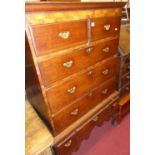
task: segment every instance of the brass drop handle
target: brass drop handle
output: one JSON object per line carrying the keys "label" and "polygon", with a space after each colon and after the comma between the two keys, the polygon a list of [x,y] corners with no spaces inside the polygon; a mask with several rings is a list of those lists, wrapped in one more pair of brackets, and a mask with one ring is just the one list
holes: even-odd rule
{"label": "brass drop handle", "polygon": [[68,31],[64,31],[66,32],[60,32],[59,35],[62,39],[68,39],[70,35],[70,32]]}
{"label": "brass drop handle", "polygon": [[93,47],[90,47],[86,49],[86,51],[89,55],[93,50]]}
{"label": "brass drop handle", "polygon": [[103,75],[106,75],[110,72],[108,71],[110,70],[106,69],[103,71],[102,72]]}
{"label": "brass drop handle", "polygon": [[102,92],[102,94],[107,94],[108,90],[109,89],[104,89]]}
{"label": "brass drop handle", "polygon": [[107,47],[101,50],[104,51],[102,52],[108,53],[110,49],[111,48]]}
{"label": "brass drop handle", "polygon": [[73,63],[73,61],[71,60],[66,62],[62,65],[67,68],[68,68],[72,67]]}
{"label": "brass drop handle", "polygon": [[98,119],[98,116],[97,116],[92,119],[95,123]]}
{"label": "brass drop handle", "polygon": [[109,31],[109,30],[111,26],[110,24],[106,24],[105,26],[104,24],[104,29],[105,31]]}
{"label": "brass drop handle", "polygon": [[76,109],[74,110],[69,114],[76,116],[78,114],[79,110],[80,109]]}
{"label": "brass drop handle", "polygon": [[64,144],[65,147],[69,147],[71,145],[72,141],[73,140],[69,140],[68,142]]}
{"label": "brass drop handle", "polygon": [[88,77],[89,76],[93,74],[93,70],[89,71],[87,73]]}
{"label": "brass drop handle", "polygon": [[71,94],[75,93],[76,89],[76,87],[74,86],[71,88],[67,89],[67,92]]}

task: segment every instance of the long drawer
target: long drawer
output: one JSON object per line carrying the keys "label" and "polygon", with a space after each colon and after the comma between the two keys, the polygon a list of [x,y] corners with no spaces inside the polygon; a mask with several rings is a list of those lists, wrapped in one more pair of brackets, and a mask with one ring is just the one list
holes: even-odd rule
{"label": "long drawer", "polygon": [[50,59],[39,63],[39,65],[44,82],[45,87],[46,86],[53,82],[57,80],[59,80],[65,77],[81,70],[82,69],[83,69],[100,61],[110,57],[117,53],[118,41],[118,39],[114,39],[112,40],[106,41],[87,48],[82,49],[78,49],[67,54]]}
{"label": "long drawer", "polygon": [[49,104],[51,108],[52,113],[54,113],[58,111],[63,107],[64,107],[69,104],[80,96],[93,88],[97,87],[98,86],[105,81],[116,75],[116,71],[118,58],[116,57],[115,57],[108,60],[97,63],[96,65],[83,71],[79,74],[77,74],[64,80],[56,82],[56,84],[48,90],[47,91],[47,96]]}
{"label": "long drawer", "polygon": [[113,113],[112,110],[112,105],[108,105],[110,106],[105,107],[103,111],[89,119],[87,122],[82,125],[74,132],[67,138],[63,141],[59,143],[59,144],[55,146],[57,154],[59,155],[63,154],[67,155],[71,155],[73,152],[77,150],[80,145],[80,144],[83,140],[88,138],[91,132],[95,126],[100,126],[103,122],[111,117]]}
{"label": "long drawer", "polygon": [[119,17],[107,17],[103,18],[98,18],[92,19],[91,23],[92,33],[92,40],[94,40],[101,39],[110,35],[118,35],[120,30],[120,24],[121,18]]}
{"label": "long drawer", "polygon": [[57,50],[71,47],[75,44],[86,43],[88,34],[87,31],[87,20],[80,20],[78,21],[62,22],[50,24],[42,25],[36,25],[31,27],[31,34],[33,35],[36,53],[37,57],[38,56],[54,52]]}
{"label": "long drawer", "polygon": [[105,83],[101,84],[101,86],[93,90],[90,90],[85,97],[79,99],[79,100],[72,104],[68,106],[68,107],[61,111],[53,117],[53,121],[56,133],[57,134],[59,133],[66,128],[71,124],[77,120],[85,114],[91,109],[103,100],[113,93],[116,89],[116,78],[112,78]]}

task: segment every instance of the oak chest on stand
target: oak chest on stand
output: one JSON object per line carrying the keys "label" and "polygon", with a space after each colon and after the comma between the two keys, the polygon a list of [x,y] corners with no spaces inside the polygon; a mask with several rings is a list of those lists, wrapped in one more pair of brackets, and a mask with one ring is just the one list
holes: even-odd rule
{"label": "oak chest on stand", "polygon": [[78,149],[79,146],[82,140],[88,138],[91,131],[96,125],[99,126],[106,120],[108,120],[118,112],[118,104],[119,92],[117,91],[118,57],[118,50],[121,16],[121,11],[124,3],[104,3],[54,2],[41,2],[37,3],[26,3],[26,88],[27,96],[30,102],[40,114],[48,125],[54,137],[54,147],[57,154],[63,155],[67,155]]}

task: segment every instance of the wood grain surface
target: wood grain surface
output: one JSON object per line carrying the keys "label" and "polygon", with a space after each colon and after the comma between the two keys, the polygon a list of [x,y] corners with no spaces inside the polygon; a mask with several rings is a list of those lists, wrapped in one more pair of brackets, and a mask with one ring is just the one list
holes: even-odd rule
{"label": "wood grain surface", "polygon": [[26,101],[25,109],[26,113],[26,118],[25,122],[26,130],[25,137],[26,141],[25,150],[26,155],[35,155],[40,153],[50,146],[52,146],[54,142],[54,139],[51,133],[47,128],[38,115],[28,101]]}
{"label": "wood grain surface", "polygon": [[[79,20],[81,21],[77,21],[63,22],[45,25],[39,25],[33,26],[31,27],[31,31],[32,31],[36,48],[36,55],[41,55],[49,53],[54,52],[57,50],[58,50],[71,47],[77,44],[86,43],[87,41],[87,21],[85,20]],[[68,37],[67,35],[62,35],[64,34],[68,34]],[[78,28],[80,27],[81,29]],[[62,37],[64,36],[64,38]]]}
{"label": "wood grain surface", "polygon": [[[116,108],[112,108],[112,104],[117,103],[119,96],[119,92],[115,91],[116,83],[116,77],[118,61],[117,49],[119,38],[121,12],[122,8],[125,3],[91,3],[69,2],[34,2],[30,3],[26,3],[26,34],[30,48],[25,52],[29,52],[29,57],[31,57],[26,65],[33,68],[32,72],[29,68],[26,73],[27,85],[28,99],[35,98],[31,102],[40,114],[44,115],[50,125],[50,131],[46,128],[39,118],[35,118],[34,111],[29,110],[29,115],[26,119],[26,147],[30,155],[40,153],[51,145],[53,145],[60,148],[62,155],[67,153],[77,149],[83,139],[89,135],[89,133],[83,133],[82,128],[88,120],[94,121],[96,125],[101,125],[104,119],[107,119],[115,114]],[[74,142],[69,140],[69,136],[74,138],[72,134],[76,132],[80,131],[82,136],[81,140],[76,142],[76,136]],[[44,100],[39,102],[35,101],[38,93]],[[38,83],[31,82],[33,77],[37,77]],[[88,99],[77,102],[87,95]],[[103,112],[99,120],[95,117]],[[90,92],[94,90],[94,97]],[[55,137],[50,137],[52,132]],[[67,149],[72,144],[70,151]],[[115,79],[108,83],[111,78]],[[105,54],[100,54],[102,50]],[[31,76],[33,72],[36,76]],[[70,118],[70,113],[74,117]],[[102,88],[95,91],[98,87]],[[33,83],[35,87],[31,87]],[[79,113],[79,117],[75,116]],[[85,131],[90,128],[88,127]],[[105,83],[103,87],[101,86]],[[65,151],[63,151],[65,146]]]}
{"label": "wood grain surface", "polygon": [[[94,67],[84,70],[83,70],[80,75],[79,73],[69,77],[60,81],[57,81],[53,86],[48,89],[47,90],[47,96],[48,100],[52,113],[54,113],[58,111],[62,108],[66,106],[81,96],[88,91],[98,86],[102,83],[111,78],[116,76],[117,60],[117,58],[112,58],[112,59],[100,62]],[[74,88],[75,88],[75,91],[73,93],[69,93],[68,90]],[[90,76],[89,72],[92,71],[92,73]]]}
{"label": "wood grain surface", "polygon": [[[91,23],[94,23],[94,26],[91,26],[92,30],[91,29],[92,33],[92,39],[93,41],[99,39],[101,39],[110,35],[118,35],[120,30],[120,25],[121,17],[113,16],[115,17],[107,17],[95,18],[91,19]],[[108,28],[106,31],[105,26],[109,26],[109,30]]]}
{"label": "wood grain surface", "polygon": [[71,1],[63,2],[58,2],[54,1],[52,2],[39,2],[26,3],[26,7],[25,8],[26,12],[41,12],[48,11],[46,12],[51,11],[60,11],[77,10],[84,10],[95,9],[97,10],[103,8],[109,9],[112,8],[121,8],[127,3],[123,2],[116,2],[118,3],[110,2],[95,2],[97,3],[91,2],[86,3],[76,2],[69,2]]}
{"label": "wood grain surface", "polygon": [[[83,69],[92,65],[107,58],[109,58],[116,54],[117,54],[118,42],[120,40],[116,39],[112,39],[112,40],[102,42],[92,46],[85,48],[80,49],[72,50],[72,52],[68,53],[43,61],[39,63],[41,74],[44,80],[44,85],[46,86],[57,80],[60,80],[74,73],[78,72]],[[68,61],[72,61],[72,63],[71,67],[68,68],[63,65],[65,63],[70,62]],[[109,51],[107,52],[103,51],[107,48],[109,48]]]}
{"label": "wood grain surface", "polygon": [[[71,124],[77,120],[81,117],[88,112],[98,104],[112,94],[116,89],[116,80],[117,79],[113,78],[102,84],[100,86],[89,92],[83,97],[72,104],[70,105],[66,108],[60,112],[55,116],[53,117],[53,121],[55,128],[55,130],[57,134],[64,130],[66,128]],[[64,121],[61,120],[65,119],[64,120]],[[75,114],[73,113],[76,112]]]}

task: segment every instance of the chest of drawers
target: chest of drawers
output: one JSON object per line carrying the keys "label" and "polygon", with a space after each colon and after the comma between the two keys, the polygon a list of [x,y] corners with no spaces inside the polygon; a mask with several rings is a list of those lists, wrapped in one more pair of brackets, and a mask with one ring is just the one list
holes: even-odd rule
{"label": "chest of drawers", "polygon": [[84,3],[74,2],[70,3],[64,2],[41,2],[39,3],[26,3],[26,89],[28,98],[30,102],[40,114],[49,126],[54,138],[55,147],[58,154],[69,154],[76,150],[82,140],[89,136],[89,134],[95,125],[100,125],[118,111],[117,102],[119,95],[117,88],[118,60],[117,51],[119,41],[119,37],[121,16],[121,10],[124,4],[125,3]]}

